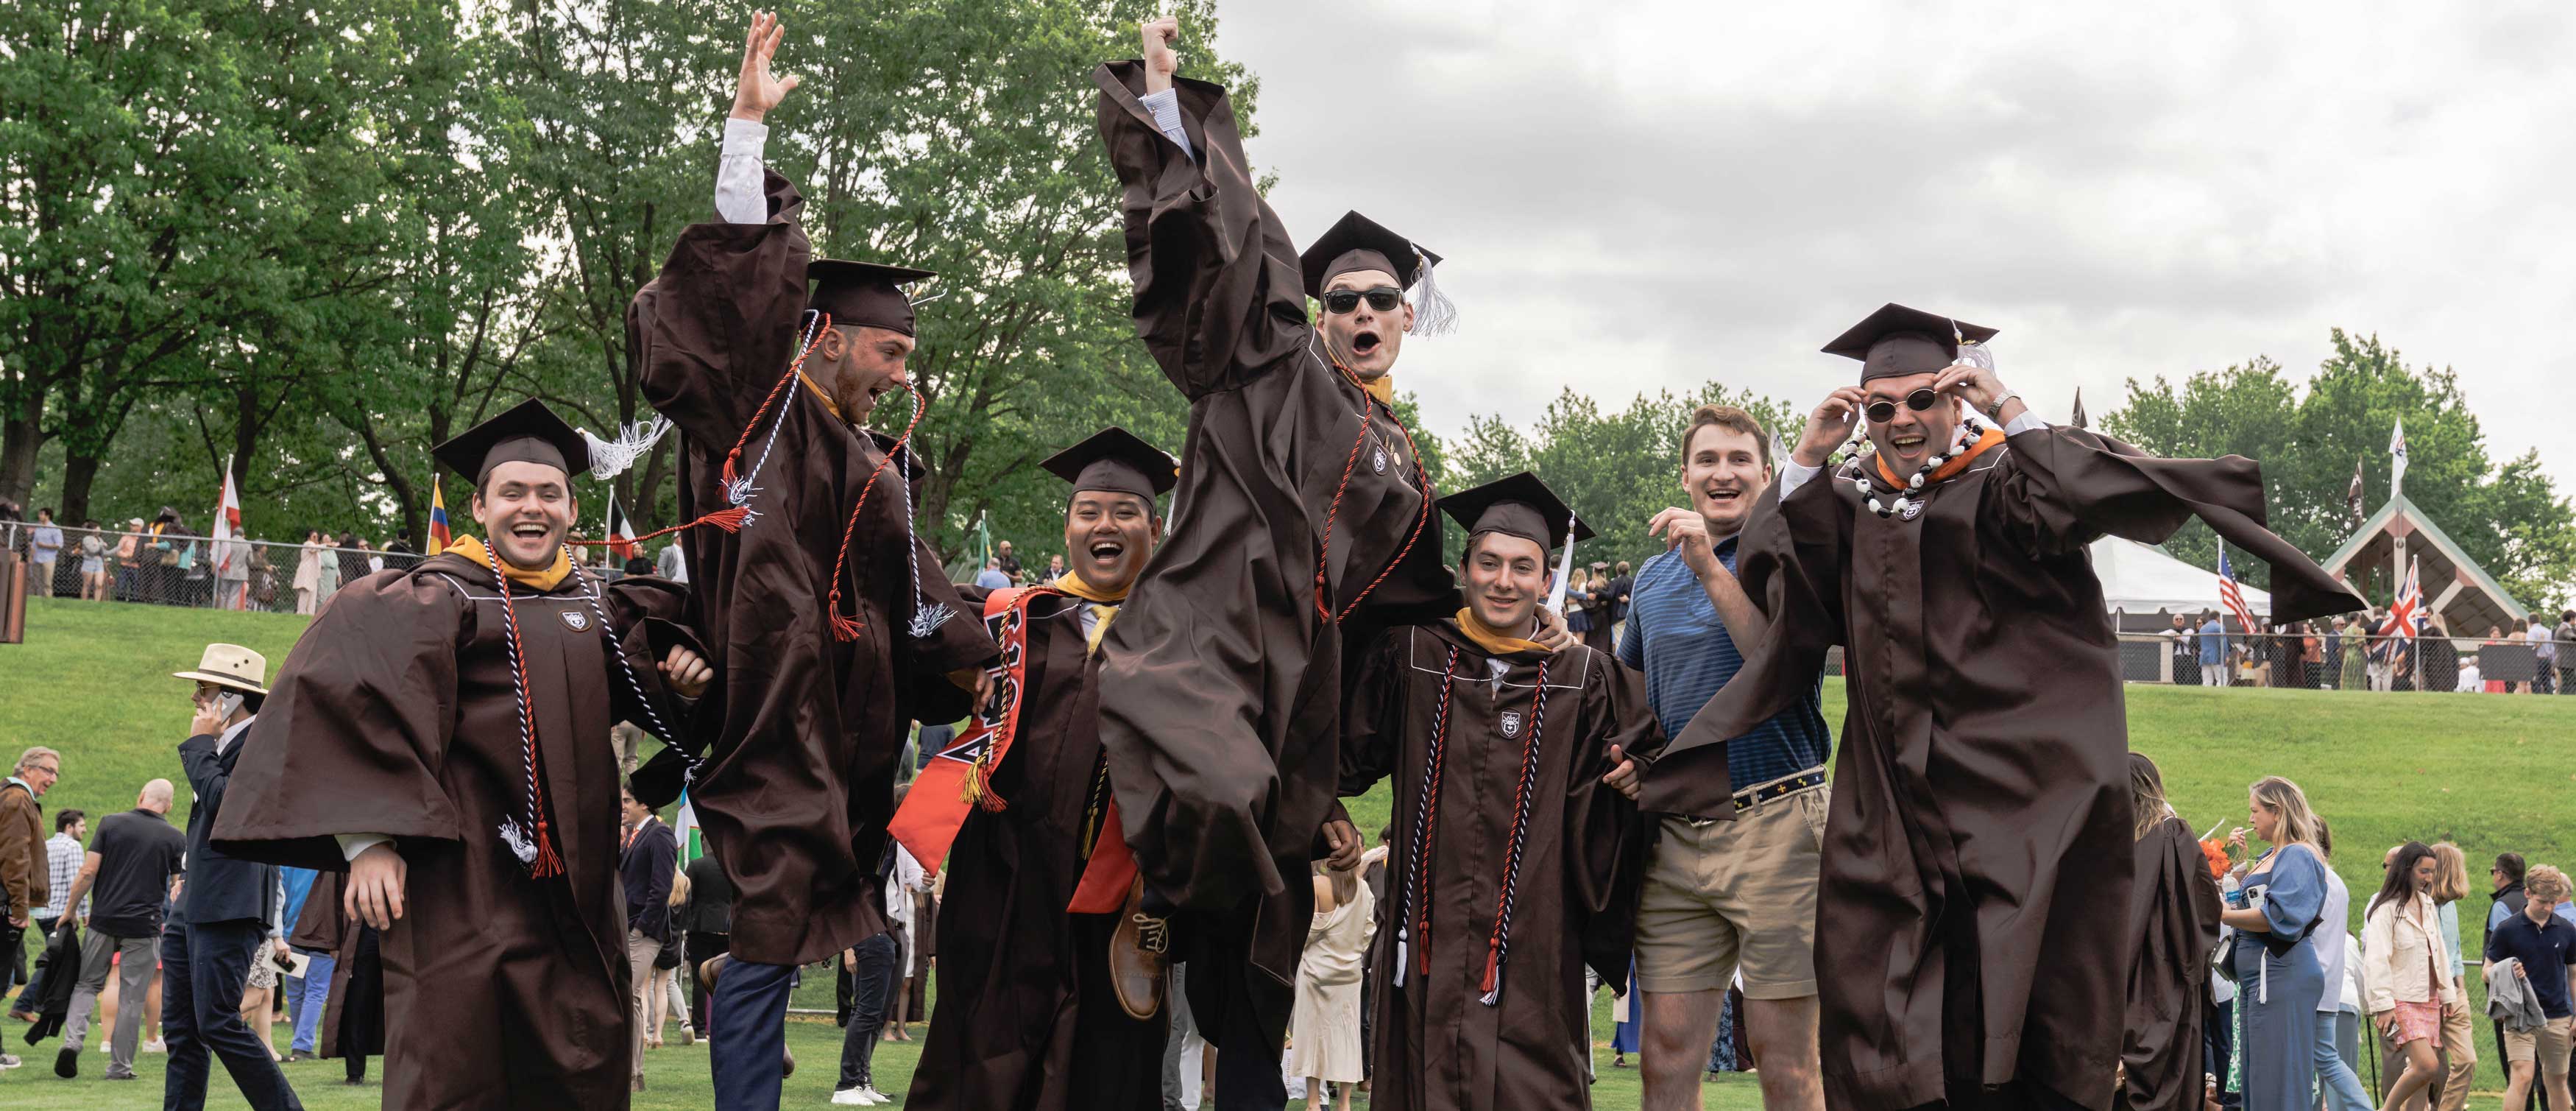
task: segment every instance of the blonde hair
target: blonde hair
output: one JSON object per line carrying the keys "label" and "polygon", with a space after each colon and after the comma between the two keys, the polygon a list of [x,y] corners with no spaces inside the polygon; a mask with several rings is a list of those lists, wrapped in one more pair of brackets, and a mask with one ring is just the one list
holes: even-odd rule
{"label": "blonde hair", "polygon": [[2431,892],[2437,905],[2457,902],[2467,897],[2470,892],[2464,852],[2458,845],[2448,840],[2431,845],[2438,865]]}
{"label": "blonde hair", "polygon": [[2158,767],[2150,758],[2141,753],[2131,752],[2129,756],[2129,780],[2132,793],[2134,820],[2133,839],[2141,839],[2163,821],[2177,817],[2167,798]]}
{"label": "blonde hair", "polygon": [[2279,815],[2281,824],[2273,841],[2276,845],[2296,843],[2317,846],[2318,820],[2303,791],[2295,782],[2279,776],[2267,776],[2253,783],[2249,789],[2254,798]]}
{"label": "blonde hair", "polygon": [[2545,864],[2531,867],[2526,873],[2524,881],[2527,896],[2553,901],[2564,899],[2570,894],[2570,883],[2568,877],[2558,868]]}

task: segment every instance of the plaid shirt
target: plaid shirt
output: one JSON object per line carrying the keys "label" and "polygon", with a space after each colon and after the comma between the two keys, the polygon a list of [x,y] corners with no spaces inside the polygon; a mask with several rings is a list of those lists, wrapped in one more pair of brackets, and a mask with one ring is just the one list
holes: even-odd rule
{"label": "plaid shirt", "polygon": [[[85,858],[85,851],[80,841],[65,832],[59,832],[45,842],[50,881],[50,901],[42,916],[57,919],[64,913],[70,890],[80,871]],[[89,900],[84,895],[84,913]]]}

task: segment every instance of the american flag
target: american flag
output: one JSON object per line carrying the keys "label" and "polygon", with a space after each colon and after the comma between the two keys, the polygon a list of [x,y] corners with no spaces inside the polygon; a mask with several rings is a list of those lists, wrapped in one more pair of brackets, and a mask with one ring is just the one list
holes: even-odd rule
{"label": "american flag", "polygon": [[2377,635],[2414,638],[2426,623],[2418,573],[2418,561],[2410,556],[2407,572],[2401,583],[2387,619],[2377,631]]}
{"label": "american flag", "polygon": [[2257,630],[2260,626],[2245,601],[2223,544],[2220,549],[2219,572],[2221,580],[2219,591],[2220,599],[2230,613],[2235,616],[2244,630],[2250,633]]}

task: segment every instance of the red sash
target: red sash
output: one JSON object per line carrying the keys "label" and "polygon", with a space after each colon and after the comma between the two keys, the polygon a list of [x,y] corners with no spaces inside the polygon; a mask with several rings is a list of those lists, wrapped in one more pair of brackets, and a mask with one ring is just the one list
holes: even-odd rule
{"label": "red sash", "polygon": [[1138,870],[1124,835],[1115,798],[1105,808],[1101,827],[1083,875],[1066,909],[1070,913],[1106,914],[1121,911],[1129,894]]}
{"label": "red sash", "polygon": [[987,596],[982,617],[1000,648],[1001,662],[987,707],[970,721],[969,727],[922,769],[888,826],[888,833],[934,876],[942,866],[955,837],[973,807],[998,812],[1008,804],[990,788],[990,776],[1007,754],[1016,735],[1028,660],[1028,604],[1040,597],[1065,593],[1050,587],[1000,589]]}

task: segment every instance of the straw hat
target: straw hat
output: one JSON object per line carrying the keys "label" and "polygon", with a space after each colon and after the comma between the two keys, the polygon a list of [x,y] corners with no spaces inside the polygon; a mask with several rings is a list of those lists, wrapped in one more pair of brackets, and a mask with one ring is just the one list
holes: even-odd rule
{"label": "straw hat", "polygon": [[175,678],[200,681],[264,696],[268,692],[263,684],[266,666],[264,656],[245,647],[217,642],[206,647],[197,670],[172,673]]}

